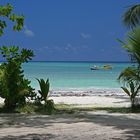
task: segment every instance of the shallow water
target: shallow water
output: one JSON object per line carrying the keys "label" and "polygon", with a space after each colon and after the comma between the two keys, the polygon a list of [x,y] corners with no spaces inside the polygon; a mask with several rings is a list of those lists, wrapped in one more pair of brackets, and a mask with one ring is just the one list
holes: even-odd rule
{"label": "shallow water", "polygon": [[[25,76],[31,80],[31,84],[34,88],[38,89],[39,87],[38,83],[36,79],[37,78],[41,78],[45,79],[49,78],[50,80],[51,85],[51,89],[77,89],[75,88],[81,89],[100,88],[119,88],[120,86],[117,80],[117,78],[122,70],[127,67],[131,65],[130,63],[104,63],[86,62],[31,62],[26,64],[25,65],[24,63],[23,68],[25,72]],[[106,64],[109,64],[114,68],[110,70],[102,70],[104,69],[98,70],[90,70],[90,67],[94,65],[101,67]]]}

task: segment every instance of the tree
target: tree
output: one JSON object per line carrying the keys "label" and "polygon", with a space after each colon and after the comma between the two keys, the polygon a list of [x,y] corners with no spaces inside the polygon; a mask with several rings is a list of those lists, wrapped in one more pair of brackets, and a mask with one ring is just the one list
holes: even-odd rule
{"label": "tree", "polygon": [[136,63],[137,65],[134,67],[129,67],[123,70],[120,74],[118,79],[123,83],[123,87],[121,87],[124,91],[130,98],[132,107],[138,106],[138,102],[136,102],[136,97],[138,94],[140,90],[140,28],[137,27],[140,25],[140,4],[137,4],[132,6],[124,13],[123,17],[123,21],[126,26],[134,30],[128,33],[126,41],[126,43],[125,43],[121,41],[121,44],[122,42],[124,48],[126,49],[129,54],[131,58],[131,61]]}
{"label": "tree", "polygon": [[136,66],[130,67],[127,68],[123,70],[119,76],[119,82],[120,80],[123,84],[123,87],[121,87],[130,98],[132,105],[132,107],[137,106],[136,97],[140,90],[140,28],[135,28],[133,31],[128,33],[127,37],[126,42],[122,42],[121,40],[121,43],[123,43],[123,46],[127,51],[130,55],[132,55],[135,60],[135,61],[137,64]]}
{"label": "tree", "polygon": [[[0,49],[0,51],[2,55],[3,58],[6,58],[6,62],[3,62],[0,67],[0,97],[4,98],[5,102],[5,107],[9,109],[14,109],[18,106],[23,105],[26,103],[26,98],[32,96],[34,92],[30,85],[29,86],[30,82],[29,80],[24,78],[22,67],[21,68],[22,63],[27,62],[32,59],[33,55],[34,57],[33,51],[25,49],[19,50],[19,47],[12,46],[8,47],[6,46],[2,46]],[[2,17],[2,19],[0,21],[0,36],[2,36],[4,32],[4,30],[7,26],[7,25],[6,21],[9,20],[13,22],[14,23],[13,28],[14,31],[18,31],[22,30],[24,23],[24,16],[18,16],[14,13],[13,12],[13,7],[9,4],[8,4],[4,6],[0,5],[0,17]]]}
{"label": "tree", "polygon": [[126,43],[121,42],[123,43],[123,46],[130,55],[131,56],[133,56],[133,58],[138,65],[139,68],[140,66],[140,27],[135,28],[133,31],[132,31],[127,34]]}
{"label": "tree", "polygon": [[123,17],[123,21],[126,26],[133,29],[134,28],[138,25],[140,25],[140,4],[137,4],[132,6],[124,13]]}
{"label": "tree", "polygon": [[14,13],[12,13],[13,9],[13,8],[14,7],[9,4],[8,4],[4,6],[0,5],[0,17],[4,18],[3,19],[3,21],[1,18],[0,23],[0,36],[2,36],[4,32],[4,30],[7,26],[6,20],[8,19],[9,20],[13,22],[14,23],[13,28],[14,31],[19,31],[23,28],[24,22],[24,17],[23,15],[19,16]]}
{"label": "tree", "polygon": [[125,69],[124,69],[119,76],[118,80],[119,79],[122,83],[123,81],[123,86],[121,87],[126,94],[130,97],[131,105],[132,108],[139,106],[139,102],[138,102],[137,98],[136,98],[140,90],[140,72],[138,68],[133,67],[129,67]]}
{"label": "tree", "polygon": [[35,94],[34,93],[33,90],[29,84],[30,84],[30,82],[29,80],[24,78],[23,70],[22,69],[21,64],[25,62],[28,62],[28,60],[31,60],[33,56],[33,51],[24,49],[23,48],[20,52],[18,47],[12,46],[9,48],[8,48],[4,46],[1,48],[0,49],[1,53],[6,60],[6,62],[3,62],[0,67],[0,70],[2,74],[0,74],[0,97],[4,98],[5,100],[5,107],[9,109],[15,109],[15,108],[26,104],[26,98],[31,97]]}

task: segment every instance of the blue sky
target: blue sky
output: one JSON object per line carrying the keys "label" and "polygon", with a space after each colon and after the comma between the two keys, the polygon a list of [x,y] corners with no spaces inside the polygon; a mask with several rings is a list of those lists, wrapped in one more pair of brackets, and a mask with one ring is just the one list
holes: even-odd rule
{"label": "blue sky", "polygon": [[4,36],[0,38],[0,45],[16,45],[22,48],[34,49],[35,56],[33,60],[54,61],[127,61],[128,59],[127,53],[122,48],[120,44],[116,40],[116,38],[124,39],[125,35],[128,30],[122,23],[122,14],[126,11],[128,7],[139,2],[138,0],[29,0],[27,1],[1,0],[1,4],[10,3],[15,7],[14,11],[18,14],[23,14],[25,17],[25,24],[24,29],[20,32],[12,32],[10,23],[6,30]]}

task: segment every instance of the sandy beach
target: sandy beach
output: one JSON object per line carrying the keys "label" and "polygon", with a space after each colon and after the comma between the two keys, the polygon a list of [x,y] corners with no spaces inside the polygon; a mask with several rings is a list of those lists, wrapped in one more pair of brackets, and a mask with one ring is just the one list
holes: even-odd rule
{"label": "sandy beach", "polygon": [[[93,89],[77,90],[79,89],[75,90],[71,89],[65,90],[56,90],[50,91],[50,95],[49,99],[53,99],[55,104],[70,104],[82,107],[88,106],[95,107],[129,107],[130,105],[130,100],[126,94],[120,89],[113,89],[109,88],[105,89],[101,88],[102,89],[98,88],[99,89],[95,88],[97,89]],[[3,103],[4,100],[0,98],[0,103]]]}
{"label": "sandy beach", "polygon": [[24,1],[0,1],[0,37],[1,41],[0,50],[0,140],[140,140],[140,1],[136,0],[82,0],[62,0],[50,1],[44,0],[40,1],[36,0]]}
{"label": "sandy beach", "polygon": [[[84,111],[82,112],[76,112],[73,114],[67,114],[47,115],[43,115],[9,114],[0,114],[0,139],[5,140],[9,139],[16,140],[22,139],[23,140],[27,139],[30,140],[86,140],[84,139],[91,140],[140,140],[140,114],[130,113],[110,113],[106,111]],[[83,96],[79,96],[80,92],[76,97],[76,92],[72,92],[75,94],[71,96],[63,94],[63,96],[59,94],[54,95],[49,98],[54,100],[55,104],[70,104],[82,107],[126,107],[130,106],[129,98],[126,96],[118,94],[119,95],[102,95],[100,94],[92,96],[84,95],[88,92],[82,92]]]}
{"label": "sandy beach", "polygon": [[50,115],[52,116],[44,115],[34,115],[12,114],[0,114],[0,139],[3,140],[19,140],[19,139],[23,140],[27,139],[28,140],[86,140],[139,140],[140,138],[140,115],[138,114],[133,114],[131,113],[127,114],[100,112],[102,111],[98,112],[83,112],[74,114],[70,114]]}
{"label": "sandy beach", "polygon": [[117,107],[129,107],[130,105],[130,100],[126,94],[121,90],[123,89],[117,88],[93,88],[89,89],[74,89],[60,90],[56,90],[50,91],[50,98],[53,99],[56,104],[70,104],[82,107]]}
{"label": "sandy beach", "polygon": [[[120,97],[122,96],[60,96],[58,97],[49,97],[49,99],[53,99],[55,104],[65,104],[74,105],[78,107],[129,107],[130,105],[130,101],[128,97],[124,96]],[[2,99],[0,99],[0,101],[2,104],[4,100]]]}

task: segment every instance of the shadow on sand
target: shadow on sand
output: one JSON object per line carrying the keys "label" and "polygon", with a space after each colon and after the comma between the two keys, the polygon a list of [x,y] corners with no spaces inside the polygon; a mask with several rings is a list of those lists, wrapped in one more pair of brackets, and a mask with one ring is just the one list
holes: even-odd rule
{"label": "shadow on sand", "polygon": [[[24,139],[41,140],[56,139],[57,135],[52,132],[53,133],[48,133],[47,134],[47,129],[60,123],[62,123],[66,126],[69,124],[77,125],[75,124],[83,122],[94,124],[98,124],[102,127],[108,126],[106,127],[112,127],[112,130],[122,130],[121,134],[125,136],[125,139],[130,140],[139,140],[140,138],[140,114],[122,114],[116,113],[118,114],[113,113],[99,112],[80,112],[79,113],[71,114],[53,115],[49,116],[47,115],[31,115],[11,114],[0,114],[0,130],[5,130],[5,132],[4,131],[0,132],[0,139],[6,140],[9,139],[14,139],[12,140],[20,139]],[[16,136],[12,133],[7,134],[3,134],[6,133],[6,129],[8,128],[12,128],[17,129],[17,133],[19,128],[24,128],[22,127],[32,129],[32,128],[36,129],[37,128],[46,129],[46,134],[34,133],[32,131],[27,134],[23,134]],[[94,130],[90,133],[94,134]],[[110,135],[112,133],[108,132],[109,136]],[[119,138],[112,138],[113,139],[115,140]]]}

